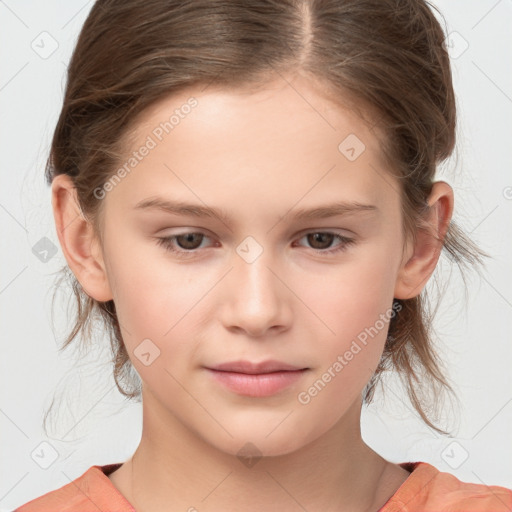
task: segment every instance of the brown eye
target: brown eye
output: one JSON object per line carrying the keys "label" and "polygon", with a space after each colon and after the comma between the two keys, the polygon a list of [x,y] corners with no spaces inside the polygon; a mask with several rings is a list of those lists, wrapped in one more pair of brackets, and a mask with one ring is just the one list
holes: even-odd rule
{"label": "brown eye", "polygon": [[[198,232],[189,232],[160,238],[157,238],[157,244],[162,246],[168,251],[179,257],[187,258],[197,256],[200,252],[202,242],[209,237],[202,233]],[[355,240],[336,233],[328,232],[311,232],[304,235],[301,239],[307,239],[310,249],[323,256],[331,256],[337,253],[340,253],[347,249],[349,245],[355,244]],[[333,241],[339,242],[333,246]]]}
{"label": "brown eye", "polygon": [[[337,233],[327,232],[311,232],[305,235],[300,239],[306,239],[308,244],[312,250],[323,256],[328,256],[333,255],[336,253],[340,253],[348,248],[349,245],[355,244],[355,240]],[[333,246],[333,241],[338,241],[339,243]]]}
{"label": "brown eye", "polygon": [[[173,237],[176,241],[177,245],[182,249],[192,250],[196,249],[200,246],[202,239],[204,235],[200,233],[189,233],[181,235],[177,235]],[[199,244],[197,243],[199,240]]]}
{"label": "brown eye", "polygon": [[331,245],[334,239],[335,239],[335,235],[331,233],[311,233],[307,235],[308,241],[314,249],[328,249]]}
{"label": "brown eye", "polygon": [[159,238],[157,238],[157,244],[163,246],[168,251],[180,257],[184,257],[193,256],[199,249],[204,238],[208,238],[204,234],[195,232],[186,233]]}

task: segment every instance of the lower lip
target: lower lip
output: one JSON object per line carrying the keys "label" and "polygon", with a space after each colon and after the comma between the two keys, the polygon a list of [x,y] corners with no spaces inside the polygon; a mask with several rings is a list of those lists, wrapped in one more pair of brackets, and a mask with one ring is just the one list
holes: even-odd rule
{"label": "lower lip", "polygon": [[234,392],[242,395],[254,397],[264,397],[273,395],[296,383],[308,369],[292,371],[284,371],[261,374],[248,374],[207,369],[216,380],[229,389]]}

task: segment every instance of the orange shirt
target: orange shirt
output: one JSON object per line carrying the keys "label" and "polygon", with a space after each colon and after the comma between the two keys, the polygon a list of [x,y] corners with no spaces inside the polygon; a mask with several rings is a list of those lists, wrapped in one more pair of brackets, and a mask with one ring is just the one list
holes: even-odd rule
{"label": "orange shirt", "polygon": [[[462,482],[450,473],[442,472],[426,462],[406,462],[399,465],[411,473],[395,493],[378,512],[512,512],[512,490],[502,487]],[[120,467],[122,462],[103,466],[96,465],[91,467],[79,477],[72,482],[32,500],[17,508],[14,512],[133,512],[136,511],[111,482],[107,475]]]}

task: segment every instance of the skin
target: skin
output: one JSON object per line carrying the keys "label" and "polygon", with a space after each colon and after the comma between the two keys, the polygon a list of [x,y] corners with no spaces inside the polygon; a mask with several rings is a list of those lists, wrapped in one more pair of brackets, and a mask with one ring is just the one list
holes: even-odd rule
{"label": "skin", "polygon": [[[443,238],[453,211],[453,191],[447,183],[436,182],[429,198],[428,230],[418,232],[416,243],[403,237],[398,183],[385,170],[377,136],[357,115],[327,98],[313,81],[302,75],[271,80],[260,91],[234,91],[194,88],[153,105],[139,121],[129,153],[140,147],[156,126],[193,96],[199,103],[160,143],[103,198],[103,246],[78,208],[75,191],[67,175],[54,178],[52,201],[59,239],[67,262],[86,292],[98,301],[114,300],[130,358],[143,382],[143,434],[135,454],[108,478],[138,511],[175,510],[225,511],[298,510],[327,510],[378,511],[410,474],[382,457],[363,442],[360,429],[361,393],[379,363],[386,337],[387,325],[306,405],[297,400],[298,393],[307,389],[349,348],[353,340],[392,306],[393,298],[412,298],[420,293],[437,264]],[[203,367],[239,359],[257,362],[272,358],[309,369],[298,382],[271,397],[257,398],[239,395],[220,386]],[[159,210],[138,211],[134,207],[141,200],[157,196],[225,209],[231,219],[225,223],[209,217],[178,216]],[[313,220],[293,220],[294,211],[343,200],[375,205],[378,210]],[[205,235],[188,244],[174,240],[176,250],[194,246],[192,256],[180,258],[157,243],[157,238],[197,231]],[[350,134],[355,134],[367,148],[352,162],[337,147]],[[236,251],[246,237],[251,235],[264,252],[249,264]],[[148,337],[161,353],[146,367],[133,352]],[[341,246],[336,237],[317,241],[308,233],[339,233],[355,241],[327,257],[321,253]],[[236,454],[249,441],[262,457],[250,468]]]}

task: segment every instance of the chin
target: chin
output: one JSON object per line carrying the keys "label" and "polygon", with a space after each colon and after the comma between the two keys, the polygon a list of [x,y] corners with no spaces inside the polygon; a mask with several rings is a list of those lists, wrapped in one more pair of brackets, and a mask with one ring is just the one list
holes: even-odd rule
{"label": "chin", "polygon": [[212,437],[213,432],[209,431],[203,438],[208,444],[225,453],[238,457],[242,463],[249,467],[261,457],[274,457],[288,455],[300,449],[316,438],[312,433],[306,437],[298,436],[298,427],[290,423],[288,426],[280,425],[273,431],[265,426],[264,428],[257,428],[254,422],[244,428],[240,427],[237,431],[230,429],[231,436],[225,435]]}

